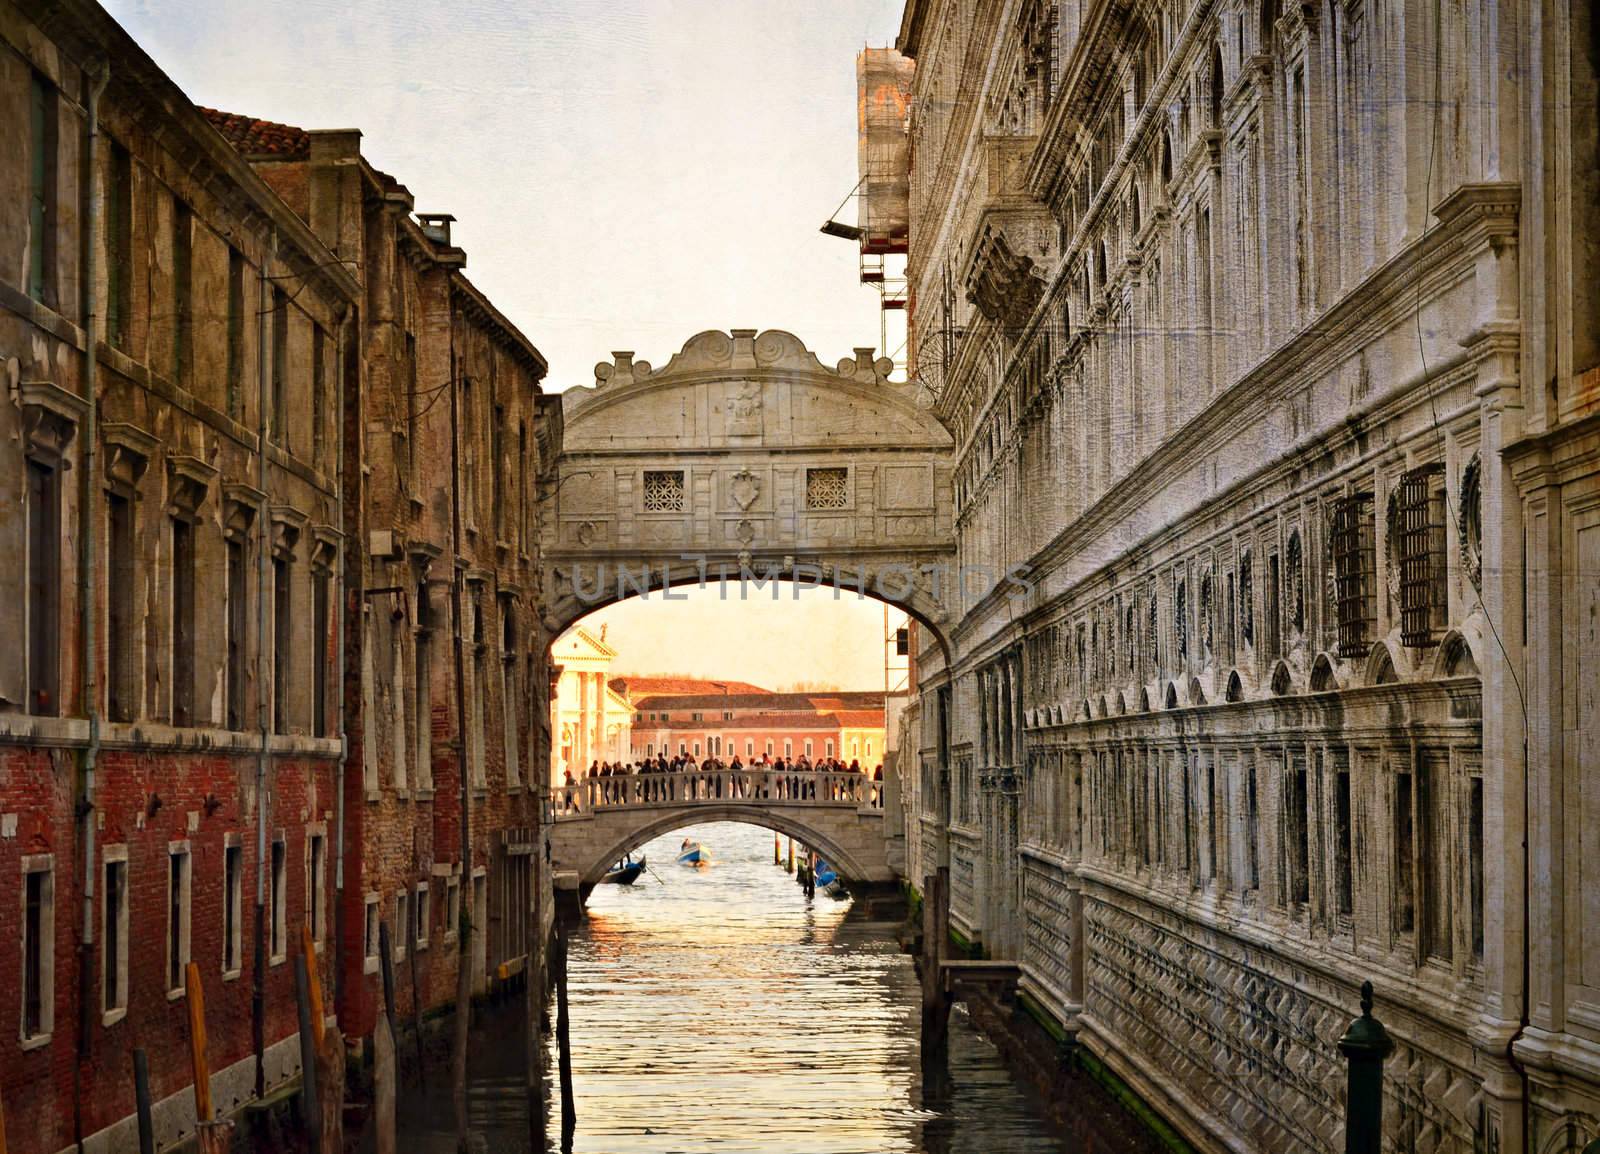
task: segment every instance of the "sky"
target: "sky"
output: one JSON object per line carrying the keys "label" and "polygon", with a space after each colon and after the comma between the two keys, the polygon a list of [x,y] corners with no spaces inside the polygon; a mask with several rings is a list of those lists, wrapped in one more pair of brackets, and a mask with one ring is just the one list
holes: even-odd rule
{"label": "sky", "polygon": [[[790,583],[767,583],[761,588],[749,587],[742,602],[738,584],[729,582],[725,597],[718,585],[672,591],[686,600],[663,601],[659,591],[602,608],[578,624],[594,633],[606,625],[606,643],[619,651],[612,673],[667,674],[744,680],[775,691],[806,682],[806,688],[883,690],[886,638],[884,603],[859,596],[847,586],[836,597],[833,588],[805,589]],[[891,678],[897,688],[904,682],[904,659],[893,660]],[[888,631],[904,623],[904,613],[889,609]]]}
{"label": "sky", "polygon": [[854,59],[861,47],[893,44],[903,0],[454,0],[446,4],[363,0],[104,0],[109,11],[196,103],[308,128],[361,128],[366,158],[410,187],[417,209],[456,215],[453,237],[468,253],[468,276],[542,349],[550,364],[549,389],[593,383],[593,366],[617,349],[663,365],[690,335],[710,328],[788,328],[829,364],[880,337],[876,292],[858,283],[854,246],[817,230],[857,183]]}
{"label": "sky", "polygon": [[[855,246],[817,231],[857,184],[855,58],[861,47],[893,44],[903,0],[453,0],[448,5],[351,0],[104,0],[109,11],[195,103],[308,128],[361,128],[366,158],[410,187],[417,211],[454,213],[453,239],[468,251],[468,275],[542,350],[551,366],[547,390],[593,383],[593,365],[622,349],[661,365],[694,333],[715,328],[787,328],[829,364],[880,338],[876,292],[859,284]],[[883,683],[883,606],[823,591],[794,600],[786,586],[781,601],[740,604],[693,592],[689,602],[629,601],[594,615],[621,653],[616,671],[738,678],[773,688],[805,681],[869,690]]]}

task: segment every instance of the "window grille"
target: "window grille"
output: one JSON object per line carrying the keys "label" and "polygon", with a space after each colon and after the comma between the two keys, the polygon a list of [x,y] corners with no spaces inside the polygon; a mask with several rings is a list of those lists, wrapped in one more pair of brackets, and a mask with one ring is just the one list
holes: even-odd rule
{"label": "window grille", "polygon": [[684,510],[684,474],[680,471],[645,471],[643,477],[643,511],[648,512],[680,512]]}
{"label": "window grille", "polygon": [[808,468],[806,472],[806,508],[811,509],[843,509],[847,507],[848,491],[848,469],[844,467]]}
{"label": "window grille", "polygon": [[1442,632],[1447,611],[1446,562],[1444,528],[1444,478],[1442,465],[1434,464],[1411,470],[1400,477],[1397,506],[1397,538],[1393,555],[1398,556],[1400,577],[1401,641],[1404,646],[1421,648],[1435,643]]}
{"label": "window grille", "polygon": [[1288,584],[1289,620],[1292,630],[1296,635],[1305,633],[1305,599],[1303,551],[1299,532],[1292,532],[1286,545],[1286,564]]}
{"label": "window grille", "polygon": [[1339,498],[1333,504],[1331,537],[1338,630],[1338,653],[1341,658],[1359,658],[1367,653],[1375,612],[1375,575],[1373,498],[1370,493]]}
{"label": "window grille", "polygon": [[1177,659],[1181,662],[1188,657],[1188,598],[1186,581],[1181,578],[1176,581],[1174,611],[1174,636]]}

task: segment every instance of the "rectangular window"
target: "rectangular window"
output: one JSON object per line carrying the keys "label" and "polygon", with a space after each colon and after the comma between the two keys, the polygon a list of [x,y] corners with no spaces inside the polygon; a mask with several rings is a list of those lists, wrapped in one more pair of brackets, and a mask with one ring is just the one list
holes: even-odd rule
{"label": "rectangular window", "polygon": [[106,665],[108,708],[111,720],[121,722],[132,721],[136,715],[136,694],[137,678],[134,663],[134,593],[136,585],[133,501],[127,496],[114,493],[108,495],[108,526],[106,568],[107,592],[107,648]]}
{"label": "rectangular window", "polygon": [[1339,915],[1349,918],[1353,913],[1353,877],[1352,868],[1353,828],[1351,804],[1351,774],[1346,764],[1337,769],[1335,775],[1335,842],[1336,908]]}
{"label": "rectangular window", "polygon": [[746,739],[744,752],[747,759],[748,758],[753,757],[754,743],[752,739]]}
{"label": "rectangular window", "polygon": [[173,726],[193,726],[195,678],[194,663],[195,632],[194,603],[195,572],[194,525],[186,519],[175,518],[171,520],[172,532],[171,646],[172,706],[171,715]]}
{"label": "rectangular window", "polygon": [[793,745],[792,740],[784,740],[784,755],[785,759],[790,759],[793,755]]}
{"label": "rectangular window", "polygon": [[418,425],[421,408],[418,393],[417,343],[414,334],[407,332],[405,336],[405,378],[406,392],[405,403],[407,447],[407,478],[414,481],[419,431]]}
{"label": "rectangular window", "polygon": [[432,629],[427,587],[425,582],[419,582],[416,591],[416,628],[413,647],[414,673],[412,680],[413,701],[411,715],[414,732],[416,783],[418,789],[430,789],[432,785],[431,768],[431,727],[432,723],[431,646]]}
{"label": "rectangular window", "polygon": [[429,896],[430,890],[427,883],[417,883],[414,902],[414,914],[413,939],[415,947],[419,951],[426,948],[429,941],[430,921]]}
{"label": "rectangular window", "polygon": [[173,322],[173,381],[187,387],[191,375],[193,355],[192,248],[192,215],[189,205],[174,199],[172,249],[173,271],[172,302]]}
{"label": "rectangular window", "polygon": [[445,941],[450,942],[457,940],[461,914],[459,879],[451,878],[446,881],[445,898]]}
{"label": "rectangular window", "polygon": [[1419,761],[1417,780],[1417,861],[1419,873],[1417,887],[1425,936],[1423,944],[1425,956],[1448,962],[1453,956],[1453,888],[1447,832],[1450,828],[1448,804],[1449,792],[1449,767],[1446,755],[1424,754]]}
{"label": "rectangular window", "polygon": [[1206,784],[1207,830],[1207,859],[1206,882],[1217,875],[1220,845],[1219,838],[1219,799],[1217,793],[1215,767],[1214,762],[1208,761],[1205,768]]}
{"label": "rectangular window", "polygon": [[312,329],[312,393],[310,415],[312,426],[312,462],[314,466],[321,466],[324,449],[325,428],[327,421],[327,375],[326,336],[321,327],[313,324]]}
{"label": "rectangular window", "polygon": [[292,634],[291,629],[290,562],[282,557],[273,559],[274,604],[273,697],[273,732],[287,733],[287,701],[289,685]]}
{"label": "rectangular window", "polygon": [[227,728],[234,731],[244,729],[246,713],[247,665],[248,660],[247,639],[248,618],[247,589],[247,572],[244,542],[231,538],[226,545],[227,585]]}
{"label": "rectangular window", "polygon": [[503,453],[504,449],[506,413],[503,406],[495,404],[491,426],[490,464],[492,477],[491,492],[492,509],[491,514],[492,530],[497,541],[506,541],[504,490],[505,485]]}
{"label": "rectangular window", "polygon": [[113,140],[110,144],[109,185],[106,213],[107,277],[106,332],[109,343],[126,350],[130,336],[133,260],[132,237],[133,209],[133,173],[131,156],[125,147]]}
{"label": "rectangular window", "polygon": [[271,847],[269,953],[273,961],[281,961],[287,956],[287,884],[286,867],[287,861],[286,844],[281,838],[273,841]]}
{"label": "rectangular window", "polygon": [[849,471],[847,467],[826,467],[822,468],[807,468],[806,473],[806,508],[820,510],[848,508],[848,487]]}
{"label": "rectangular window", "polygon": [[682,512],[684,508],[684,473],[680,471],[647,471],[643,473],[642,491],[643,495],[643,512]]}
{"label": "rectangular window", "polygon": [[125,855],[126,847],[107,847],[103,869],[102,904],[102,1010],[105,1015],[126,1009],[128,993],[128,928],[129,916],[127,860],[125,856],[112,857],[113,852]]}
{"label": "rectangular window", "polygon": [[1413,798],[1412,775],[1408,773],[1396,773],[1393,779],[1393,899],[1392,920],[1394,932],[1407,935],[1415,930],[1415,884]]}
{"label": "rectangular window", "polygon": [[242,253],[230,246],[228,250],[228,274],[226,330],[226,359],[227,413],[234,419],[241,419],[245,360],[245,293],[246,263]]}
{"label": "rectangular window", "polygon": [[1448,606],[1443,465],[1432,464],[1408,471],[1400,477],[1396,504],[1398,541],[1394,555],[1399,557],[1401,640],[1406,647],[1427,647],[1437,642],[1447,623]]}
{"label": "rectangular window", "polygon": [[312,636],[314,667],[312,684],[314,734],[319,737],[329,736],[329,617],[331,573],[316,572],[313,582],[313,632]]}
{"label": "rectangular window", "polygon": [[326,835],[319,833],[308,835],[308,852],[307,871],[308,887],[306,917],[314,942],[320,945],[325,940],[327,928],[326,877],[327,869]]}
{"label": "rectangular window", "polygon": [[1371,493],[1338,498],[1332,505],[1333,521],[1331,539],[1334,573],[1339,657],[1349,659],[1366,655],[1376,615],[1376,587],[1373,500]]}
{"label": "rectangular window", "polygon": [[1259,891],[1259,811],[1257,769],[1252,759],[1246,769],[1246,833],[1245,837],[1246,869],[1249,891]]}
{"label": "rectangular window", "polygon": [[1288,853],[1288,899],[1294,905],[1303,905],[1308,902],[1310,893],[1309,870],[1308,774],[1303,755],[1294,754],[1284,789],[1285,821],[1285,837]]}
{"label": "rectangular window", "polygon": [[1276,657],[1281,651],[1281,580],[1280,559],[1277,553],[1270,553],[1267,559],[1267,565],[1263,628],[1265,652],[1270,657]]}
{"label": "rectangular window", "polygon": [[835,754],[835,744],[833,739],[827,739],[825,743],[825,757],[832,758]]}
{"label": "rectangular window", "polygon": [[288,347],[289,343],[289,307],[287,297],[282,290],[275,287],[271,295],[271,384],[272,388],[269,436],[277,444],[289,449]]}
{"label": "rectangular window", "polygon": [[379,926],[379,897],[375,894],[370,894],[365,898],[363,932],[364,973],[377,973],[379,968],[380,933]]}
{"label": "rectangular window", "polygon": [[47,307],[56,308],[56,215],[58,194],[59,148],[58,144],[59,110],[56,88],[48,79],[38,72],[32,72],[30,90],[30,156],[31,162],[28,240],[28,294]]}
{"label": "rectangular window", "polygon": [[1469,897],[1471,908],[1470,936],[1473,959],[1481,963],[1484,952],[1485,931],[1484,906],[1484,807],[1483,780],[1481,776],[1473,776],[1468,779],[1469,786],[1468,813],[1468,843]]}
{"label": "rectangular window", "polygon": [[395,928],[397,932],[392,937],[392,948],[394,960],[399,963],[405,957],[407,944],[407,929],[411,924],[410,895],[403,891],[396,894]]}
{"label": "rectangular window", "polygon": [[181,994],[185,988],[185,968],[190,960],[190,919],[191,857],[186,842],[169,848],[169,866],[167,882],[167,988],[169,995]]}
{"label": "rectangular window", "polygon": [[803,742],[804,755],[809,759],[813,753],[813,743],[809,738]]}
{"label": "rectangular window", "polygon": [[27,463],[28,498],[27,617],[28,637],[29,713],[53,717],[59,713],[59,626],[58,599],[60,587],[60,521],[58,475],[55,468],[30,458]]}
{"label": "rectangular window", "polygon": [[22,931],[23,953],[21,1035],[24,1042],[47,1038],[53,1030],[54,927],[53,906],[53,862],[48,854],[23,860]]}
{"label": "rectangular window", "polygon": [[1194,835],[1195,825],[1193,810],[1193,783],[1189,761],[1185,758],[1182,765],[1181,779],[1182,801],[1182,819],[1184,858],[1183,869],[1193,877],[1196,873],[1196,859],[1197,855]]}
{"label": "rectangular window", "polygon": [[236,974],[240,971],[242,954],[243,850],[240,845],[229,845],[224,848],[223,907],[223,942],[222,969],[225,974]]}

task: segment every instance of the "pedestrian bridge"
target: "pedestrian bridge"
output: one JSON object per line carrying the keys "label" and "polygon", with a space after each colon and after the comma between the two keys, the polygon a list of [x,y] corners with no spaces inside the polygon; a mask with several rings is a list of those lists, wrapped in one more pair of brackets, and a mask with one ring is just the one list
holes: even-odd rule
{"label": "pedestrian bridge", "polygon": [[882,784],[856,772],[736,771],[725,769],[596,777],[552,789],[555,814],[550,845],[557,889],[586,895],[612,864],[650,840],[684,826],[711,821],[730,821],[764,826],[816,849],[848,882],[869,883],[894,881],[885,853]]}

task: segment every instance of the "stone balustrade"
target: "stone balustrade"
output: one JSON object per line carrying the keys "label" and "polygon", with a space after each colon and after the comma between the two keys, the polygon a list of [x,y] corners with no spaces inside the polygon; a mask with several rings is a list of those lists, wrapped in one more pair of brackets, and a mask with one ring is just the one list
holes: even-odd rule
{"label": "stone balustrade", "polygon": [[699,803],[724,806],[731,803],[833,806],[875,810],[883,807],[883,784],[862,773],[723,769],[591,777],[551,789],[557,821],[609,810],[675,806]]}

